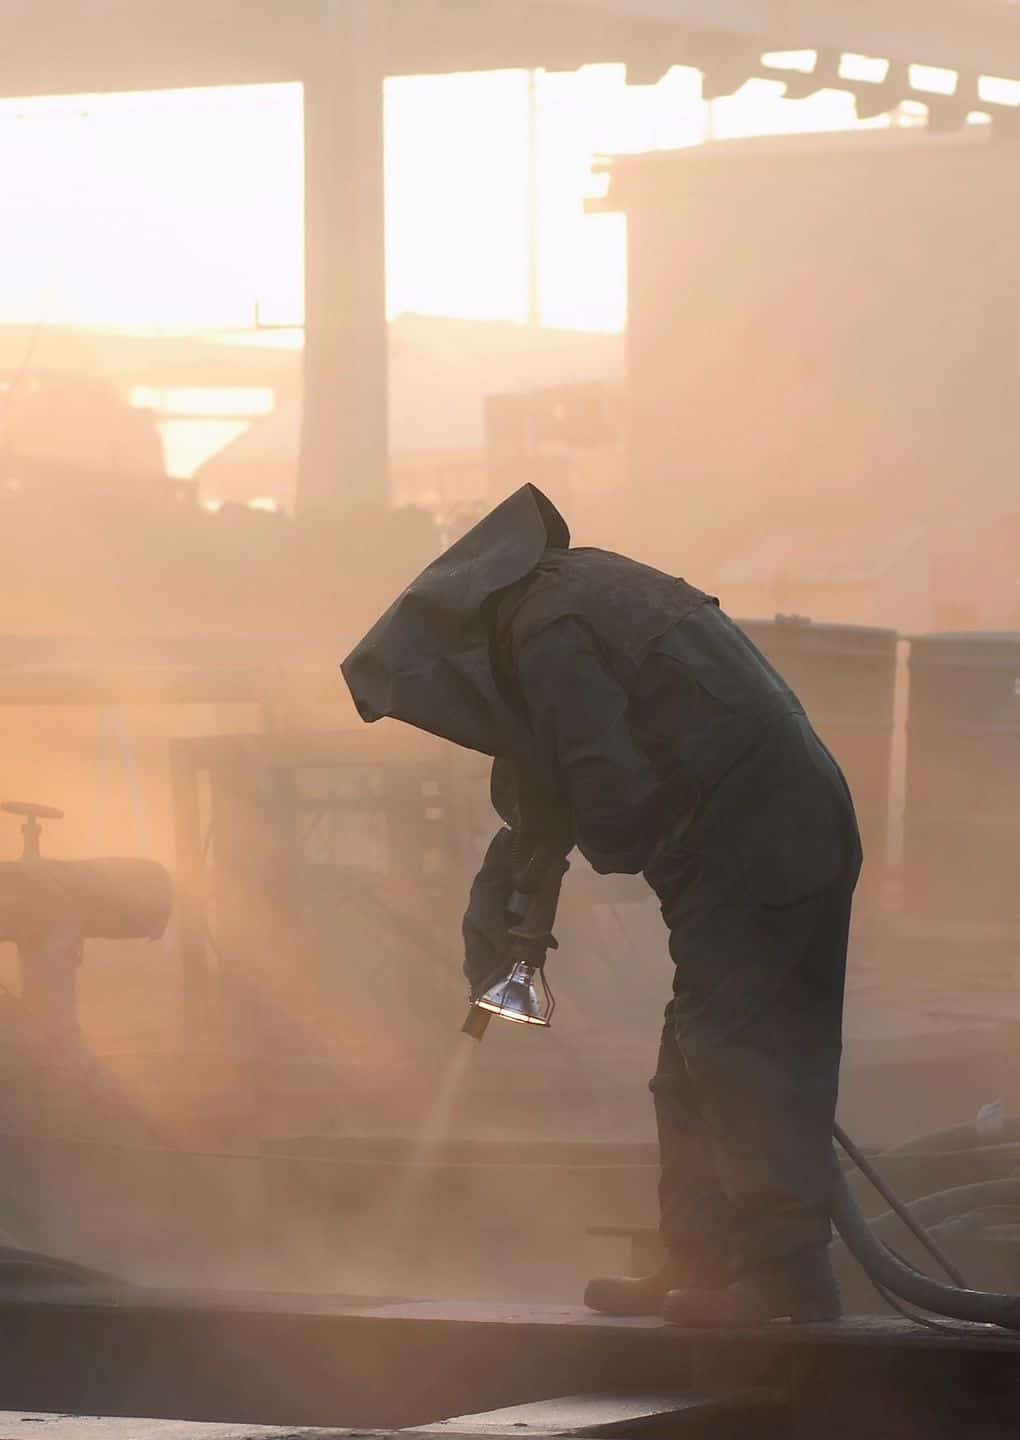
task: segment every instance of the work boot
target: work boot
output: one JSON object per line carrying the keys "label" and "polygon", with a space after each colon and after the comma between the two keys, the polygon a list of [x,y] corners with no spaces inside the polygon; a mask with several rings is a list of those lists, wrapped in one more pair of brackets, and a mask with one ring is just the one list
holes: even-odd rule
{"label": "work boot", "polygon": [[742,1278],[722,1289],[689,1287],[672,1289],[662,1302],[662,1316],[669,1323],[691,1329],[756,1327],[774,1321],[797,1323],[827,1322],[838,1320],[843,1312],[827,1249],[813,1248],[774,1260],[748,1271]]}
{"label": "work boot", "polygon": [[729,1277],[722,1266],[701,1262],[693,1262],[669,1254],[662,1265],[653,1273],[640,1277],[596,1277],[589,1282],[584,1295],[584,1304],[593,1310],[616,1316],[661,1315],[664,1299],[670,1293],[693,1293],[686,1287],[699,1287],[697,1293],[711,1293],[714,1287],[726,1287]]}

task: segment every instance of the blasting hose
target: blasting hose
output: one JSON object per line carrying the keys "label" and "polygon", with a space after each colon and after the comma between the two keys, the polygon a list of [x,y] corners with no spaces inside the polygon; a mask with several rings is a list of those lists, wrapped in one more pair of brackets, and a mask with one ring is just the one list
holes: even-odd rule
{"label": "blasting hose", "polygon": [[[921,1273],[895,1255],[875,1234],[859,1207],[834,1156],[831,1198],[831,1217],[834,1225],[849,1250],[873,1282],[883,1289],[911,1304],[935,1314],[965,1321],[997,1325],[1006,1329],[1020,1330],[1020,1295],[982,1291],[946,1284]],[[860,1163],[854,1147],[847,1150],[856,1163]],[[844,1138],[837,1128],[837,1137],[842,1145]],[[895,1210],[902,1215],[904,1208],[897,1205]],[[917,1223],[911,1217],[911,1230]]]}

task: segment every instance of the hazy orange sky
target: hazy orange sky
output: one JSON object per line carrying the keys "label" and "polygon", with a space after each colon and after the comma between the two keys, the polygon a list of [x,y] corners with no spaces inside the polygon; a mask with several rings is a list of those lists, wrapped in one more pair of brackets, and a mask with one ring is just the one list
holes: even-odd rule
{"label": "hazy orange sky", "polygon": [[[0,102],[0,162],[4,176],[0,236],[0,321],[46,321],[168,329],[248,326],[258,299],[264,320],[297,323],[301,313],[301,90],[293,85]],[[521,319],[526,302],[527,75],[513,72],[391,79],[386,90],[389,309]],[[539,79],[542,309],[547,324],[618,329],[625,314],[624,233],[620,217],[583,215],[593,153],[695,144],[707,134],[697,71],[675,68],[655,87],[626,87],[621,66],[601,66]],[[713,107],[712,128],[717,136],[852,125],[851,97],[832,91],[805,102],[783,102],[780,82],[757,81]]]}

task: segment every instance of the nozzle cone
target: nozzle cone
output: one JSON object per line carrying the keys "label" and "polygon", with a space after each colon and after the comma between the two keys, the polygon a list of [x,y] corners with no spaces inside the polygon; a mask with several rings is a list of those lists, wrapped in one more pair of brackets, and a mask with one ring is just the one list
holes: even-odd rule
{"label": "nozzle cone", "polygon": [[513,1022],[544,1026],[549,1025],[551,1010],[548,998],[540,996],[535,984],[535,970],[524,962],[518,962],[508,977],[499,981],[483,994],[475,1003],[477,1008]]}

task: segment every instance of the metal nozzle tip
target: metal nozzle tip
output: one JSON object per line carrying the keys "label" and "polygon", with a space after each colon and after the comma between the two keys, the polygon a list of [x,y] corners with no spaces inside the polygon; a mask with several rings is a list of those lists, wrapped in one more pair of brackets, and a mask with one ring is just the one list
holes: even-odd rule
{"label": "metal nozzle tip", "polygon": [[490,1012],[481,1009],[472,1003],[461,1032],[478,1041],[482,1040],[492,1017]]}

